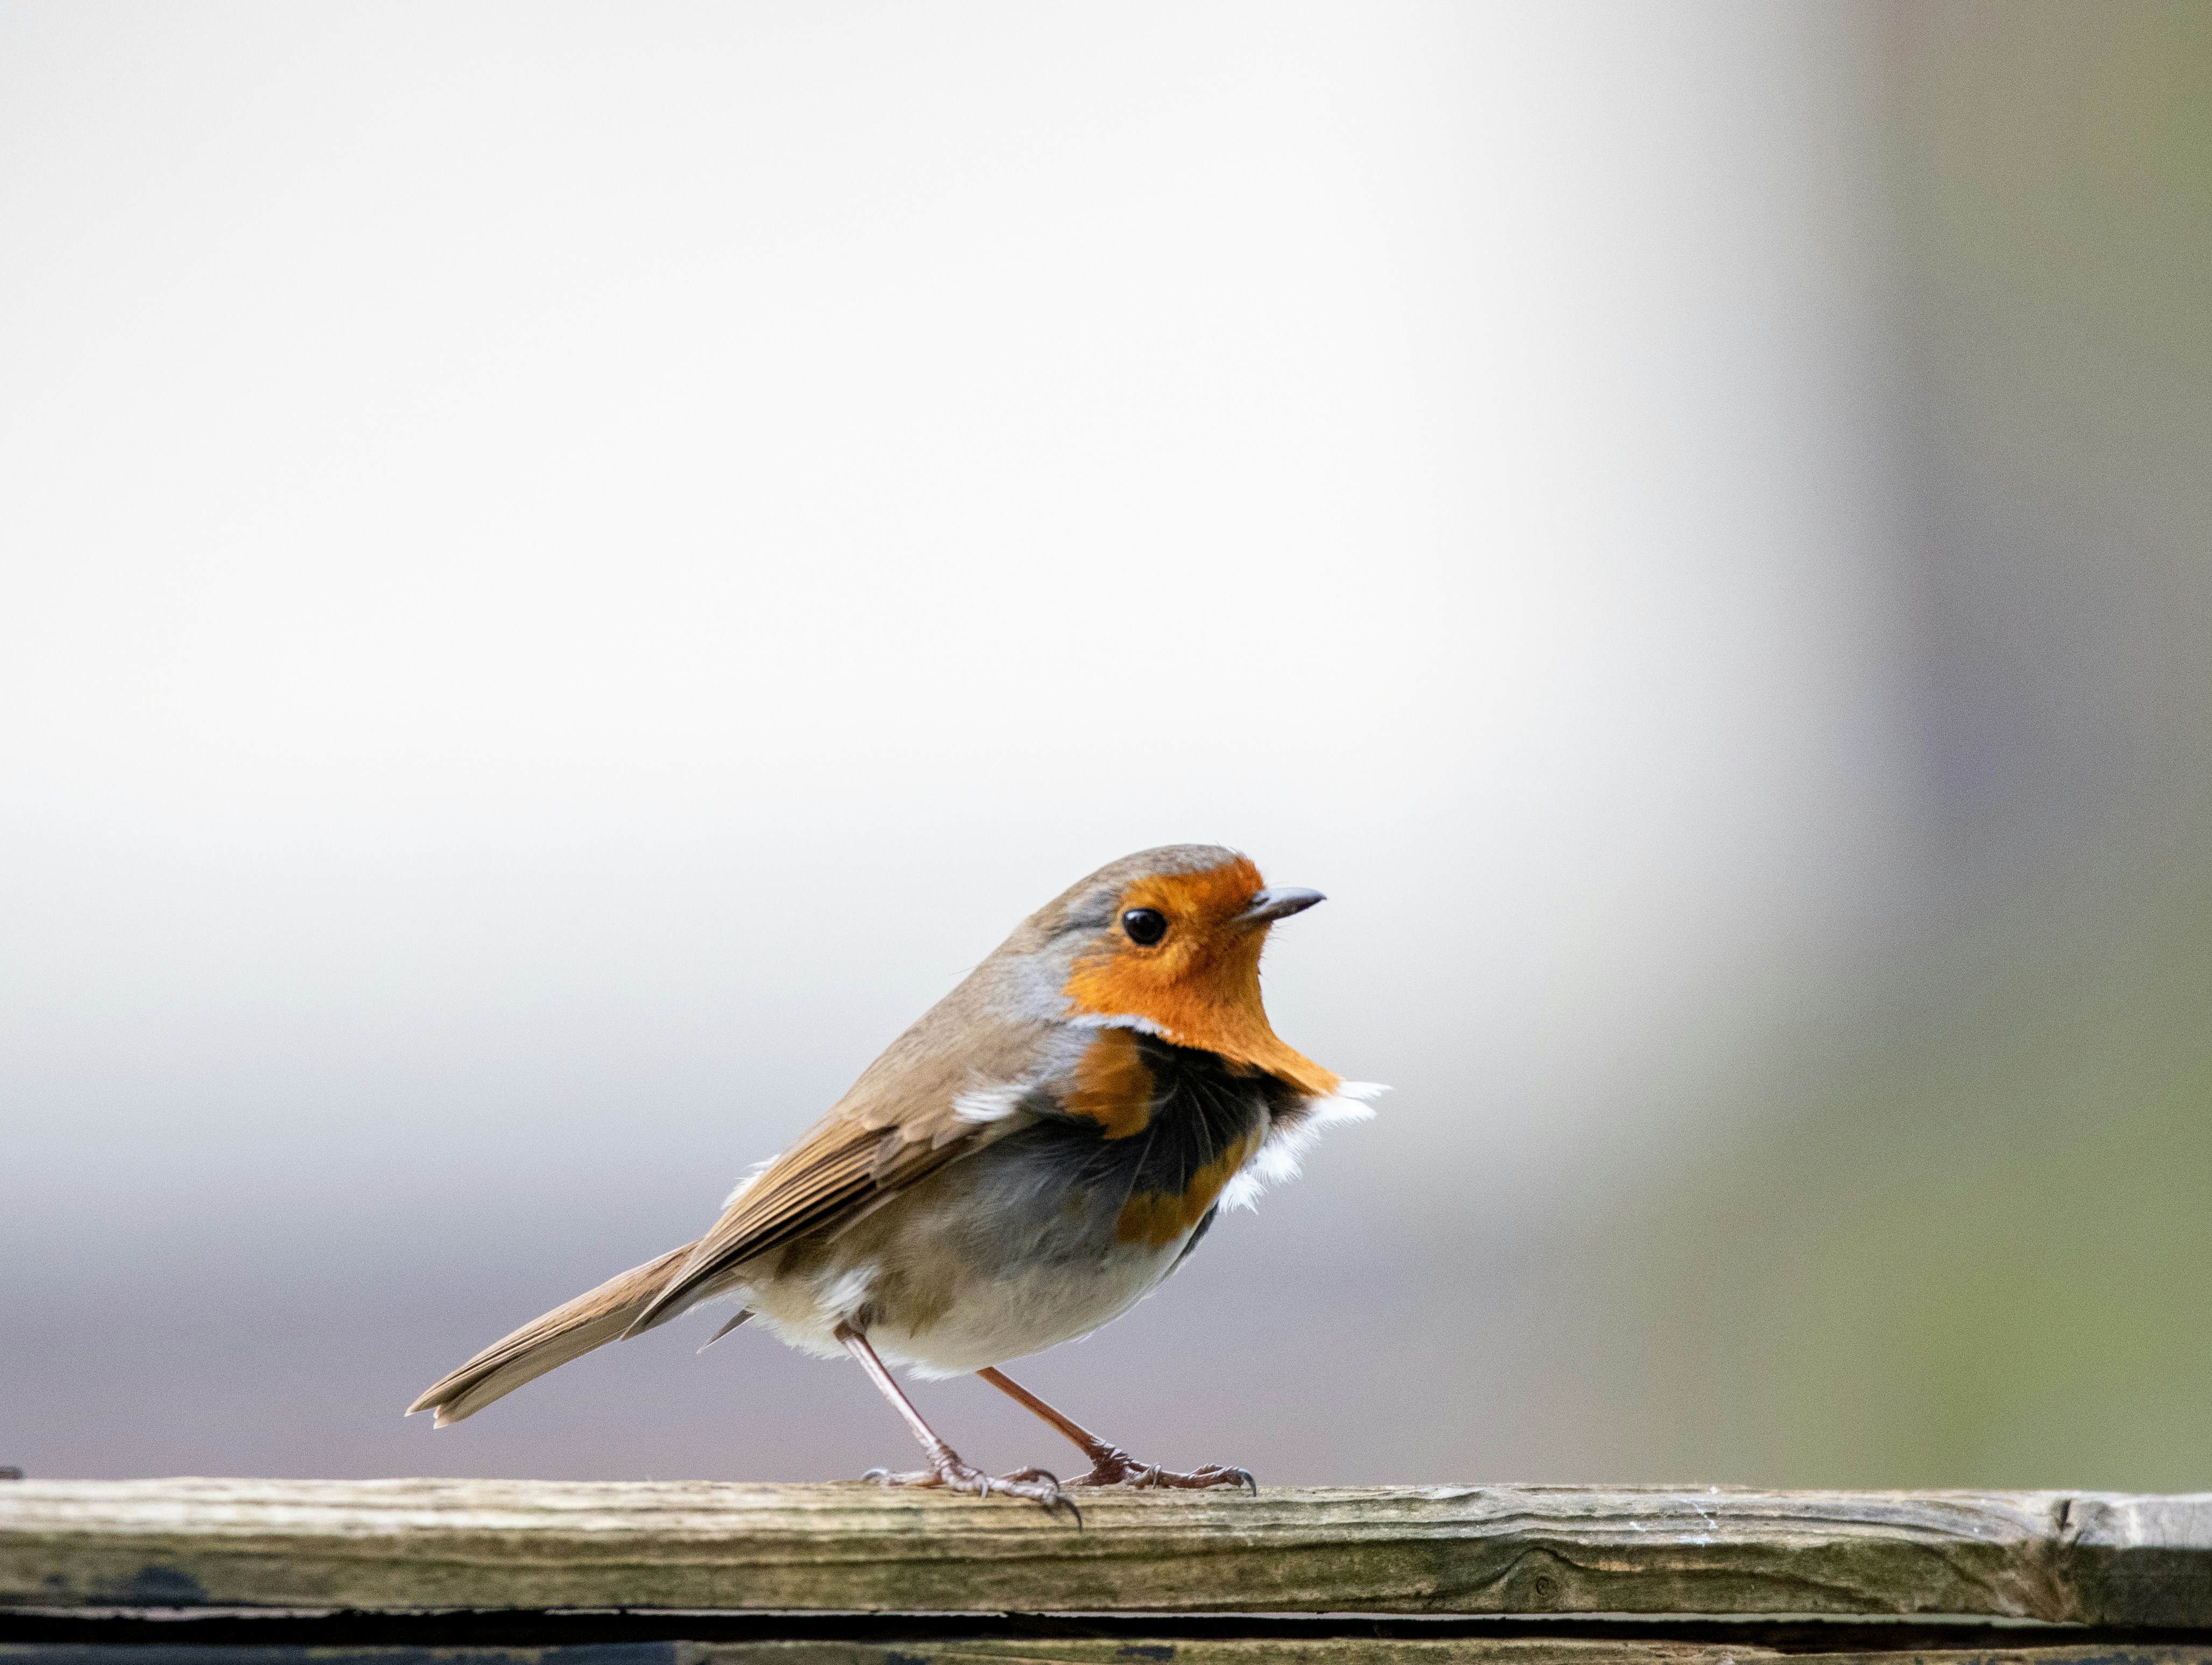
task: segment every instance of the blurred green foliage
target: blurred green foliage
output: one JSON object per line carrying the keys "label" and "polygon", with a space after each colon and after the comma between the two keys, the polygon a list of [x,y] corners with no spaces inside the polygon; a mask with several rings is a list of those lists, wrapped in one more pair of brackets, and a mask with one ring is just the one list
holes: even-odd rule
{"label": "blurred green foliage", "polygon": [[1605,1314],[1576,1344],[1579,1370],[1602,1373],[1646,1420],[1590,1437],[1639,1467],[1662,1452],[1678,1478],[1812,1485],[2212,1489],[2212,6],[2188,4],[1972,2],[1888,11],[1901,296],[1917,421],[1908,464],[1925,516],[1916,557],[1929,754],[1930,901],[1864,977],[1858,1006],[1746,1067],[1695,1139],[1625,1212],[1594,1223],[1568,1260],[1559,1296]]}
{"label": "blurred green foliage", "polygon": [[1751,1132],[1727,1141],[1727,1157],[1659,1190],[1583,1244],[1573,1276],[1607,1289],[1621,1308],[1592,1368],[1638,1370],[1651,1399],[1650,1446],[1669,1453],[1680,1474],[1781,1485],[2063,1486],[2162,1491],[2212,1489],[2212,885],[2053,928],[2047,918],[2019,918],[1935,956],[1846,1039],[1802,1048]]}

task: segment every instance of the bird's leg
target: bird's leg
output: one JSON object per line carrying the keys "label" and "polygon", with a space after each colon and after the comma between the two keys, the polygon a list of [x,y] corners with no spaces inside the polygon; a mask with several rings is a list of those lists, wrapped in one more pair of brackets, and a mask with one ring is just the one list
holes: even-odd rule
{"label": "bird's leg", "polygon": [[1037,1501],[1050,1512],[1065,1506],[1080,1527],[1081,1515],[1053,1476],[1042,1470],[1030,1470],[1018,1476],[999,1480],[967,1464],[932,1430],[895,1381],[860,1330],[842,1323],[834,1333],[880,1390],[901,1412],[923,1448],[930,1466],[926,1471],[896,1474],[872,1469],[866,1478],[876,1479],[887,1486],[942,1486],[985,1497],[995,1490]]}
{"label": "bird's leg", "polygon": [[1066,1483],[1072,1486],[1115,1486],[1200,1489],[1224,1485],[1241,1485],[1258,1495],[1256,1482],[1247,1469],[1209,1465],[1184,1473],[1138,1462],[1121,1449],[1095,1435],[995,1369],[988,1367],[977,1372],[979,1376],[1011,1397],[1060,1431],[1085,1453],[1092,1466],[1089,1473]]}

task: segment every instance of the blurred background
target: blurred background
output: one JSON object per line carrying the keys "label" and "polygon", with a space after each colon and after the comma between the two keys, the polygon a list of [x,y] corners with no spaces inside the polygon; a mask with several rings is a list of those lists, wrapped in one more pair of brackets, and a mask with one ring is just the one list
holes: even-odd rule
{"label": "blurred background", "polygon": [[[704,1229],[735,1174],[781,1145],[1025,913],[1095,865],[1155,842],[1216,839],[1333,900],[1277,932],[1267,975],[1276,1028],[1330,1067],[1396,1089],[1125,1320],[1018,1374],[1150,1460],[1248,1463],[1267,1481],[1681,1480],[1834,1485],[2212,1486],[2212,6],[2130,0],[1613,4],[66,5],[14,0],[0,20],[0,1453],[33,1473],[834,1479],[912,1454],[860,1374],[694,1320],[576,1363],[447,1432],[398,1416],[417,1389],[518,1321]],[[954,1444],[998,1469],[1071,1455],[980,1383],[918,1389]]]}

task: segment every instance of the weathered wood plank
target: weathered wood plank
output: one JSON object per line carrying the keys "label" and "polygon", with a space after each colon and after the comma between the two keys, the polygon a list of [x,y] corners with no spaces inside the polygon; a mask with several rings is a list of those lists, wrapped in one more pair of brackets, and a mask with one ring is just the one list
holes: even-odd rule
{"label": "weathered wood plank", "polygon": [[1624,1641],[1504,1639],[1176,1640],[1160,1642],[1000,1639],[985,1638],[911,1643],[764,1642],[726,1644],[678,1644],[668,1665],[1336,1665],[1355,1657],[1360,1665],[2212,1665],[2212,1646],[2130,1647],[2121,1652],[2111,1645],[1912,1652],[1794,1653],[1732,1644],[1685,1644],[1644,1638]]}
{"label": "weathered wood plank", "polygon": [[672,1665],[1338,1665],[1351,1657],[1362,1665],[2212,1665],[2212,1647],[2133,1647],[2118,1655],[2112,1646],[1805,1654],[1730,1644],[1683,1644],[1645,1638],[1623,1641],[1505,1639],[1267,1641],[1237,1639],[1136,1643],[1120,1641],[961,1639],[908,1644],[798,1642],[721,1644],[679,1644]]}
{"label": "weathered wood plank", "polygon": [[[892,1643],[799,1641],[720,1644],[674,1642],[532,1648],[277,1647],[249,1650],[253,1665],[1338,1665],[1350,1656],[1364,1665],[2212,1665],[2212,1646],[2082,1645],[1903,1652],[1786,1653],[1759,1647],[1680,1644],[1646,1638],[1612,1641],[1333,1639],[1292,1641],[1209,1640],[1101,1641],[977,1638]],[[61,1644],[0,1645],[0,1665],[208,1665],[208,1650],[185,1645],[83,1645]]]}
{"label": "weathered wood plank", "polygon": [[1363,1612],[1381,1613],[1959,1614],[2112,1625],[2212,1626],[2212,1497],[2147,1498],[2057,1493],[1796,1493],[1735,1490],[1454,1487],[1278,1491],[1261,1496],[1100,1494],[1085,1498],[1087,1529],[1079,1533],[1024,1503],[888,1491],[869,1485],[599,1485],[443,1480],[317,1482],[177,1479],[124,1482],[13,1482],[0,1489],[0,1602],[60,1607],[122,1602],[371,1608],[629,1607],[940,1612]]}

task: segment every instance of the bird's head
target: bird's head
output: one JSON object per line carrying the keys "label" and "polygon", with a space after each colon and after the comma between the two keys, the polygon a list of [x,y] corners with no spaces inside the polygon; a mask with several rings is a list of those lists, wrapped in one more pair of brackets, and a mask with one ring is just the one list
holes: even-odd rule
{"label": "bird's head", "polygon": [[1079,1024],[1136,1028],[1179,1045],[1217,1052],[1236,1065],[1265,1070],[1315,1094],[1333,1092],[1337,1079],[1276,1038],[1266,1017],[1258,977],[1261,954],[1272,924],[1324,900],[1318,891],[1267,887],[1252,861],[1231,850],[1212,845],[1173,845],[1142,851],[1102,868],[1041,910],[1024,927],[1038,961],[1058,983],[1047,992],[1063,1005],[1060,1016]]}

